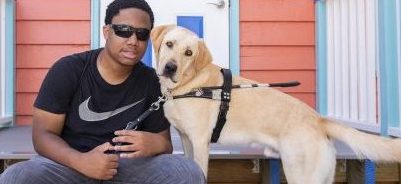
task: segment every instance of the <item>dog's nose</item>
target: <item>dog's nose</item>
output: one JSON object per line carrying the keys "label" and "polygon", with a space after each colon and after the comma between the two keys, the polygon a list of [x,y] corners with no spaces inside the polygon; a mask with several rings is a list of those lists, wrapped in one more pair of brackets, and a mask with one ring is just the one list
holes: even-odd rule
{"label": "dog's nose", "polygon": [[163,74],[166,76],[170,77],[176,73],[177,69],[177,65],[173,62],[168,62],[165,66]]}

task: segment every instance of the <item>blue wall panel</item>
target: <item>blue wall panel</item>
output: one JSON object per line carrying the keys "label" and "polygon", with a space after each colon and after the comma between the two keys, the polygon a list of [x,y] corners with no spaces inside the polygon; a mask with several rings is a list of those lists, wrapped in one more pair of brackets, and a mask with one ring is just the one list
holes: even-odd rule
{"label": "blue wall panel", "polygon": [[203,38],[203,32],[204,34],[203,27],[204,23],[203,21],[203,17],[201,16],[177,16],[177,25],[183,27],[184,27],[194,32],[201,38]]}

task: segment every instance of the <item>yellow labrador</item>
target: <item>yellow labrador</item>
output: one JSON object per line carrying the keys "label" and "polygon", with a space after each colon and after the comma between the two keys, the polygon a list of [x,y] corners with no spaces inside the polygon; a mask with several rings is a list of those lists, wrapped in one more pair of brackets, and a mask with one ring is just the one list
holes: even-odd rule
{"label": "yellow labrador", "polygon": [[[301,101],[275,89],[267,87],[232,89],[230,106],[227,116],[227,122],[223,128],[218,142],[222,144],[239,145],[249,145],[256,144],[265,147],[265,157],[275,157],[279,155],[282,161],[286,177],[289,183],[312,184],[332,183],[334,178],[336,158],[332,139],[336,139],[350,146],[360,157],[380,161],[401,161],[401,141],[397,139],[390,139],[364,133],[351,128],[345,127],[322,117],[313,109]],[[168,95],[169,99],[164,105],[165,115],[174,127],[179,131],[186,156],[195,160],[206,176],[208,171],[209,147],[212,131],[215,126],[219,110],[220,101],[200,98],[191,98],[171,99],[171,95],[181,95],[199,87],[214,86],[222,86],[223,78],[220,71],[220,67],[212,64],[212,57],[203,41],[190,31],[184,28],[171,25],[155,27],[151,35],[157,61],[157,72],[160,78],[162,93]],[[233,77],[233,84],[255,84],[256,82],[239,77]]]}

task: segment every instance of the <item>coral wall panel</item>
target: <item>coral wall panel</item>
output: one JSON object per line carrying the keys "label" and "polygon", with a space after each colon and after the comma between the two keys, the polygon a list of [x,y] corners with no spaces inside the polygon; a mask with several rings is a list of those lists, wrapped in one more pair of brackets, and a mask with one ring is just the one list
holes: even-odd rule
{"label": "coral wall panel", "polygon": [[30,124],[32,121],[32,105],[42,82],[46,74],[55,61],[64,56],[86,50],[90,48],[90,0],[16,0],[16,41],[17,45],[16,54],[16,115],[17,124]]}
{"label": "coral wall panel", "polygon": [[301,82],[300,86],[296,87],[279,89],[302,100],[311,106],[315,107],[316,82],[315,45],[315,28],[314,1],[306,0],[240,0],[240,74],[244,77],[252,79],[263,83],[278,82],[282,82],[290,80],[297,80]]}
{"label": "coral wall panel", "polygon": [[17,38],[16,40],[17,44],[88,44],[90,41],[90,21],[17,21]]}
{"label": "coral wall panel", "polygon": [[32,115],[33,104],[36,98],[37,94],[38,93],[18,93],[16,103],[19,108],[17,110],[17,114],[22,115]]}
{"label": "coral wall panel", "polygon": [[243,21],[314,21],[314,3],[309,0],[240,0],[240,16],[241,14],[240,20]]}
{"label": "coral wall panel", "polygon": [[17,12],[16,17],[20,20],[90,20],[90,11],[78,11],[81,10],[90,10],[90,0],[17,0]]}
{"label": "coral wall panel", "polygon": [[17,48],[18,52],[17,59],[18,60],[17,64],[17,68],[50,68],[56,61],[62,57],[75,53],[81,52],[90,49],[89,45],[18,45]]}
{"label": "coral wall panel", "polygon": [[313,22],[244,22],[240,24],[240,31],[241,35],[240,40],[241,45],[247,46],[250,45],[315,45],[314,34],[315,28]]}
{"label": "coral wall panel", "polygon": [[311,69],[315,69],[315,63],[314,46],[243,46],[241,49],[241,64],[240,68],[243,70],[290,70]]}
{"label": "coral wall panel", "polygon": [[241,76],[263,83],[285,82],[287,81],[296,80],[298,81],[302,84],[296,87],[283,88],[283,91],[290,92],[315,92],[315,87],[316,83],[315,80],[311,80],[309,79],[313,79],[315,75],[315,71],[311,70],[312,71],[282,71],[273,70],[269,71],[243,71],[241,72]]}
{"label": "coral wall panel", "polygon": [[16,78],[17,82],[16,87],[17,97],[19,92],[38,92],[41,84],[46,75],[48,71],[48,69],[17,69],[17,73]]}

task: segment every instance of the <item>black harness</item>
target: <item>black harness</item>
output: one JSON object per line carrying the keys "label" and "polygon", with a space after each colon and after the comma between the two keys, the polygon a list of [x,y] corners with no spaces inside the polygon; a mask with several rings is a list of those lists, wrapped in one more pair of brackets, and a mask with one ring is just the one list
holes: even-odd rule
{"label": "black harness", "polygon": [[216,143],[218,141],[221,132],[226,122],[226,116],[229,109],[229,104],[231,97],[231,90],[234,88],[242,88],[265,87],[289,87],[296,86],[300,84],[298,81],[292,81],[284,83],[257,84],[233,85],[232,84],[232,75],[230,69],[220,69],[223,76],[224,81],[222,86],[203,87],[195,89],[185,94],[181,95],[172,96],[172,99],[187,98],[203,98],[215,100],[220,100],[221,102],[218,116],[216,124],[212,134],[211,141],[212,143]]}

